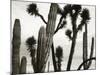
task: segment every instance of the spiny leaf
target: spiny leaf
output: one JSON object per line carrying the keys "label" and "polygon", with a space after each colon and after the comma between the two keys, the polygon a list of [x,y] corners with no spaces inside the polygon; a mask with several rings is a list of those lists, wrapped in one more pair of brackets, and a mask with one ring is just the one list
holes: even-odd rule
{"label": "spiny leaf", "polygon": [[62,47],[58,46],[56,49],[56,57],[60,59],[63,57],[63,51]]}
{"label": "spiny leaf", "polygon": [[26,44],[28,47],[32,46],[36,44],[36,41],[33,35],[32,37],[30,37],[26,40]]}

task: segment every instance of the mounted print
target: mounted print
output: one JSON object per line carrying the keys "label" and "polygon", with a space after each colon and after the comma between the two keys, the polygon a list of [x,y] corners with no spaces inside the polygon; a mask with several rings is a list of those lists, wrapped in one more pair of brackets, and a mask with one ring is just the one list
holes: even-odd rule
{"label": "mounted print", "polygon": [[96,68],[96,47],[95,49],[96,34],[95,30],[96,26],[95,19],[96,21],[95,12],[96,10],[94,5],[85,5],[77,4],[57,3],[51,3],[47,2],[43,3],[44,2],[26,1],[17,1],[12,0],[11,3],[11,47],[12,45],[11,52],[11,67],[12,75],[21,74],[27,74],[51,72],[73,71],[73,70],[77,71],[82,70],[95,70]]}

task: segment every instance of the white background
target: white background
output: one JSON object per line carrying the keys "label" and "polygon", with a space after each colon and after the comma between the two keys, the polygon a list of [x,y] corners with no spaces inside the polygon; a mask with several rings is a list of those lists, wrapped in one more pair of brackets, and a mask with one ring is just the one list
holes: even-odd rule
{"label": "white background", "polygon": [[[0,3],[0,75],[10,75],[10,0],[1,0]],[[100,63],[99,56],[100,58],[99,54],[100,56],[99,52],[100,54],[99,45],[100,37],[100,33],[99,33],[100,31],[99,26],[100,28],[99,23],[100,18],[99,20],[100,14],[100,4],[99,0],[80,0],[82,1],[78,0],[65,0],[67,1],[63,0],[47,0],[49,1],[45,0],[37,0],[36,1],[48,2],[52,2],[63,3],[78,4],[96,5],[96,50],[97,58],[96,62],[97,62],[96,66],[96,70],[84,71],[77,71],[67,72],[51,73],[47,74],[49,73],[42,73],[45,75],[49,74],[48,75],[54,74],[53,75],[59,74],[58,75],[64,74],[65,75],[65,74],[70,75],[76,74],[79,75],[81,74],[82,75],[86,74],[87,75],[89,74],[94,75],[94,74],[99,75]],[[35,0],[27,0],[28,1],[35,1]]]}

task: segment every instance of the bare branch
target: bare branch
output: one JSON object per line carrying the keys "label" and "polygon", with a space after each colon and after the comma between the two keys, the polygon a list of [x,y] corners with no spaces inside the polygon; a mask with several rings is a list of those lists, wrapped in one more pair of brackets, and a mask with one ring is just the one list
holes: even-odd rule
{"label": "bare branch", "polygon": [[91,57],[93,58],[88,59],[80,64],[80,65],[77,70],[80,70],[83,65],[89,61],[96,60],[96,57]]}
{"label": "bare branch", "polygon": [[38,13],[38,15],[42,20],[46,25],[47,23],[42,15]]}

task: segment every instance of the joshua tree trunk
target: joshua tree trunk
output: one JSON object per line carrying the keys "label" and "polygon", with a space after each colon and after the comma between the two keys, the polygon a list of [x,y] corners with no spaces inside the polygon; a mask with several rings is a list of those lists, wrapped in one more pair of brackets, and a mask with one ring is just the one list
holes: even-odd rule
{"label": "joshua tree trunk", "polygon": [[72,20],[72,25],[73,33],[72,42],[71,49],[68,61],[67,67],[67,71],[70,71],[71,66],[74,53],[75,49],[76,40],[78,31],[77,32],[76,23],[76,19],[77,19],[76,15],[71,18]]}
{"label": "joshua tree trunk", "polygon": [[21,36],[21,30],[20,23],[19,19],[16,19],[15,22],[13,30],[13,34],[12,45],[12,75],[18,74],[19,73],[19,69],[20,57],[20,50]]}
{"label": "joshua tree trunk", "polygon": [[[86,59],[87,61],[87,40],[86,42],[87,37],[86,36],[86,32],[84,32],[83,37],[83,63]],[[83,67],[84,67],[84,70],[88,69],[87,68],[87,63],[85,63]]]}
{"label": "joshua tree trunk", "polygon": [[77,33],[75,31],[73,34],[72,44],[70,54],[67,66],[67,71],[70,71],[72,61],[74,52],[76,41]]}
{"label": "joshua tree trunk", "polygon": [[26,74],[26,68],[27,62],[26,57],[23,56],[21,60],[20,69],[20,74]]}

